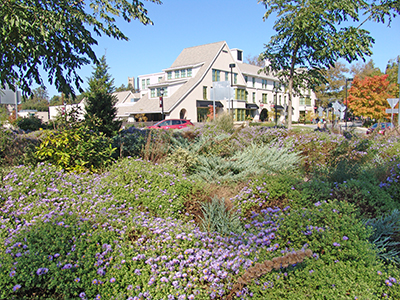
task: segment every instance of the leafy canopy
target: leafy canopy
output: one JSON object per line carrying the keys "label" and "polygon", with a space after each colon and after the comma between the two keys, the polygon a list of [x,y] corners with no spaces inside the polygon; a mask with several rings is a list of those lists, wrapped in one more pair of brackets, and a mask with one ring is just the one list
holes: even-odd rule
{"label": "leafy canopy", "polygon": [[326,80],[326,83],[323,83],[316,87],[315,92],[317,97],[320,101],[320,105],[324,106],[324,107],[328,106],[329,102],[335,100],[344,99],[344,92],[343,88],[345,84],[346,76],[344,74],[348,72],[348,68],[342,63],[336,61],[335,65],[323,71],[324,76]]}
{"label": "leafy canopy", "polygon": [[[344,26],[344,22],[360,22],[360,11],[365,11],[368,15],[367,20],[372,20],[383,23],[387,17],[390,23],[391,18],[399,14],[399,0],[391,0],[380,3],[374,1],[370,3],[362,0],[339,0],[335,1],[327,0],[260,0],[266,7],[265,19],[276,14],[274,29],[276,33],[265,47],[262,57],[268,61],[268,65],[263,69],[267,73],[273,72],[288,86],[289,94],[288,111],[292,110],[293,93],[301,94],[306,89],[314,89],[318,84],[326,82],[321,69],[332,67],[338,59],[342,58],[349,62],[371,55],[371,47],[374,41],[367,30],[352,26]],[[288,114],[288,127],[291,128],[292,115]]]}
{"label": "leafy canopy", "polygon": [[[137,0],[130,2],[126,0],[106,0],[102,1],[92,0],[45,0],[41,1],[27,0],[3,0],[0,5],[0,62],[0,86],[7,84],[14,89],[18,85],[26,95],[31,93],[30,85],[34,82],[43,86],[43,80],[39,71],[41,67],[47,73],[49,82],[55,85],[58,91],[63,92],[67,95],[74,94],[73,84],[81,91],[80,84],[83,82],[77,72],[81,67],[92,62],[97,63],[97,58],[92,48],[97,42],[90,30],[100,36],[104,34],[117,39],[128,40],[127,36],[116,26],[116,18],[122,18],[128,22],[137,19],[144,24],[153,24],[147,16],[147,11],[144,7],[143,3]],[[161,3],[161,0],[147,0],[151,2]]]}

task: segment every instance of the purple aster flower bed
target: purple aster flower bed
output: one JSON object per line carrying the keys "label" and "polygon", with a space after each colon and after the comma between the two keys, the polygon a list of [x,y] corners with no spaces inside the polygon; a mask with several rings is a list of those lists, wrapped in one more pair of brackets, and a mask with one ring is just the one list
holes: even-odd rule
{"label": "purple aster flower bed", "polygon": [[[183,214],[184,200],[195,183],[176,170],[134,159],[127,159],[117,162],[110,171],[101,175],[91,174],[68,174],[44,163],[33,169],[22,166],[16,167],[3,177],[0,189],[0,298],[9,299],[35,296],[48,299],[225,299],[229,296],[240,299],[300,299],[296,291],[309,290],[317,300],[322,295],[332,298],[375,298],[400,296],[399,272],[376,261],[376,256],[367,240],[368,230],[354,217],[351,205],[320,199],[308,207],[269,207],[270,194],[267,181],[253,179],[231,200],[240,214],[244,230],[241,234],[226,234],[203,232],[191,218]],[[268,131],[274,138],[262,136],[257,138],[274,140],[275,145],[284,145],[298,151],[303,143],[324,144],[312,134],[301,137],[293,136],[282,130],[248,128],[231,139],[238,149],[260,133]],[[312,257],[298,263],[289,264],[260,275],[246,286],[238,286],[237,279],[256,265],[307,248],[313,251]],[[385,183],[396,184],[398,170],[394,169]],[[297,188],[291,186],[286,188],[289,197],[298,195]],[[360,151],[351,154],[358,158],[366,154]],[[344,140],[340,137],[336,137],[338,145]],[[358,282],[350,288],[348,282]]]}

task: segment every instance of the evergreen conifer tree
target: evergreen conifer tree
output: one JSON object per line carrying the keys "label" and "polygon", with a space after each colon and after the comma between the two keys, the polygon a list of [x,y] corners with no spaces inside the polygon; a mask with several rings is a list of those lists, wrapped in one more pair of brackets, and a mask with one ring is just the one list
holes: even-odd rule
{"label": "evergreen conifer tree", "polygon": [[86,98],[85,110],[86,109],[85,119],[88,125],[95,131],[101,132],[110,137],[114,135],[119,129],[122,122],[114,120],[116,116],[117,112],[115,105],[117,101],[116,97],[111,94],[114,92],[114,80],[108,72],[109,66],[107,65],[105,56],[103,55],[94,69],[92,75],[89,79],[89,88],[85,94]]}

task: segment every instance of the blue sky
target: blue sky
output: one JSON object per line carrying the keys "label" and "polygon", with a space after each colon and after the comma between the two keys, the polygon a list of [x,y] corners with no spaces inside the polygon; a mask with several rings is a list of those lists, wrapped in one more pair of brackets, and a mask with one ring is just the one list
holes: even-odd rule
{"label": "blue sky", "polygon": [[[226,41],[231,49],[236,48],[243,50],[244,57],[259,55],[274,33],[273,27],[274,23],[274,18],[263,21],[265,7],[256,0],[162,0],[163,4],[159,5],[144,1],[145,6],[154,25],[143,25],[137,21],[129,23],[118,21],[118,25],[129,38],[129,41],[118,41],[108,37],[97,37],[98,45],[94,49],[99,58],[105,54],[116,88],[122,84],[127,85],[127,78],[145,74],[155,73],[169,67],[184,48],[221,41]],[[372,58],[375,65],[384,71],[388,61],[400,55],[400,20],[398,16],[392,23],[390,29],[386,25],[369,22],[363,28],[369,30],[375,41]],[[94,67],[89,65],[78,71],[84,82],[83,87],[87,88],[87,78],[91,76]],[[54,87],[46,84],[50,97],[59,94]]]}

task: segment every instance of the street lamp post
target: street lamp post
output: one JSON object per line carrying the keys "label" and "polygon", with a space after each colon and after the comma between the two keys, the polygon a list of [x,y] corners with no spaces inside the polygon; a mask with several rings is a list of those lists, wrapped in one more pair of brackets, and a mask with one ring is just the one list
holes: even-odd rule
{"label": "street lamp post", "polygon": [[277,101],[278,89],[275,84],[275,81],[274,83],[275,99],[274,98],[275,102],[275,105],[274,103],[275,109],[275,126],[277,129]]}
{"label": "street lamp post", "polygon": [[353,81],[353,78],[346,78],[345,82],[345,86],[346,100],[345,118],[345,129],[347,132],[347,116],[348,106],[347,91],[347,84],[348,86],[347,82],[349,81]]}
{"label": "street lamp post", "polygon": [[[229,67],[231,70],[231,87],[233,87],[233,69],[235,66],[234,62],[233,64],[232,62],[230,65],[229,63]],[[230,107],[232,115],[233,115],[233,95],[232,93],[231,105]]]}
{"label": "street lamp post", "polygon": [[164,90],[162,87],[160,90],[160,106],[162,110],[162,119],[163,121],[165,117],[164,114],[164,109],[163,100]]}

